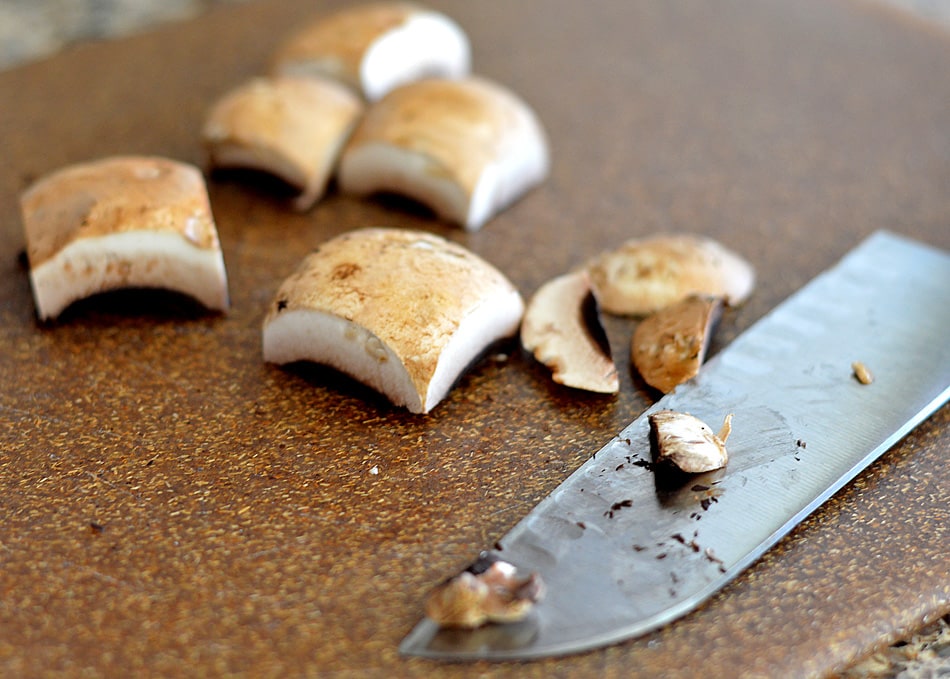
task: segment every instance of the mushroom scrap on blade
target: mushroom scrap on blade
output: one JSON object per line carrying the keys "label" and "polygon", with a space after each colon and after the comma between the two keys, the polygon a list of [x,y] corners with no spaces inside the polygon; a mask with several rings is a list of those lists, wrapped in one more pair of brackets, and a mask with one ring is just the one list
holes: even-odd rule
{"label": "mushroom scrap on blade", "polygon": [[204,180],[197,167],[160,157],[118,156],[67,166],[40,179],[23,192],[20,200],[30,268],[30,280],[40,320],[56,318],[70,303],[94,294],[122,288],[164,288],[190,295],[210,310],[226,310],[229,304],[225,266]]}
{"label": "mushroom scrap on blade", "polygon": [[305,360],[328,365],[359,380],[414,413],[427,413],[444,398],[461,374],[493,343],[516,333],[525,307],[519,292],[499,270],[467,249],[432,234],[403,229],[369,228],[349,232],[327,242],[303,260],[297,271],[282,283],[262,325],[264,361],[281,364]]}

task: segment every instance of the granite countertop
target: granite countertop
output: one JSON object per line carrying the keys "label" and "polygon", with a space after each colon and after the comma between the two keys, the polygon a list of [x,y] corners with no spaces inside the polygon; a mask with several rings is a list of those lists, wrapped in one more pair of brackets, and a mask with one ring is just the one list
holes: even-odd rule
{"label": "granite countertop", "polygon": [[[4,0],[0,5],[0,69],[9,69],[26,62],[43,58],[77,42],[114,38],[149,29],[159,23],[188,19],[208,10],[214,5],[250,2],[255,0]],[[950,615],[892,647],[865,660],[844,673],[843,677],[929,677],[950,676]],[[866,0],[888,2],[950,32],[950,0]]]}

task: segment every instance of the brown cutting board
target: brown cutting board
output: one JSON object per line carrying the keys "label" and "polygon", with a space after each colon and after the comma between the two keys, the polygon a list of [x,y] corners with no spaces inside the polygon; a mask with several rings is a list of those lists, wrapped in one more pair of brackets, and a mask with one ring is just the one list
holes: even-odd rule
{"label": "brown cutting board", "polygon": [[626,360],[631,321],[611,320],[608,327],[623,380],[616,397],[589,396],[560,388],[516,344],[476,365],[430,416],[412,416],[337,374],[320,368],[279,369],[261,361],[260,330],[265,308],[281,280],[321,241],[354,227],[383,224],[425,229],[459,241],[505,271],[527,297],[544,281],[630,237],[677,231],[706,233],[748,257],[760,272],[756,294],[724,320],[717,349],[876,229],[887,229],[950,249],[950,37],[874,6],[846,0],[680,0],[437,2],[471,34],[476,72],[512,87],[535,108],[550,134],[554,163],[549,181],[476,233],[466,234],[398,201],[360,201],[333,194],[306,214],[293,213],[280,187],[239,175],[212,177],[208,184],[227,263],[233,307],[225,316],[207,316],[168,295],[116,296],[80,304],[58,324],[38,325],[24,267],[17,195],[31,180],[62,165],[118,153],[157,154],[204,165],[198,132],[207,108],[222,93],[263,70],[273,46],[303,21],[342,2],[261,0],[123,41],[78,47],[0,78],[0,674],[174,675],[459,676],[824,676],[950,608],[948,563],[950,410],[945,407],[812,516],[751,569],[694,614],[649,636],[581,656],[524,664],[446,665],[398,656],[397,644],[418,620],[427,588],[466,565],[652,401]]}

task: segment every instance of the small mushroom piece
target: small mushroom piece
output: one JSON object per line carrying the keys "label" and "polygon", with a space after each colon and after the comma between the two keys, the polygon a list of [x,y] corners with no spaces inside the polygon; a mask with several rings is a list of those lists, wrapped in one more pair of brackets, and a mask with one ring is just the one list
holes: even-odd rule
{"label": "small mushroom piece", "polygon": [[463,247],[433,235],[405,229],[369,228],[349,232],[330,240],[304,259],[298,270],[281,284],[263,324],[263,357],[268,362],[282,364],[305,360],[326,364],[348,374],[415,413],[426,413],[439,403],[466,368],[494,342],[516,334],[525,306],[516,288],[495,267]]}
{"label": "small mushroom piece", "polygon": [[471,57],[468,37],[458,24],[444,14],[407,2],[376,2],[354,6],[317,19],[281,44],[273,57],[271,71],[276,74],[330,77],[347,85],[370,101],[375,101],[397,86],[426,77],[460,77],[469,74]]}
{"label": "small mushroom piece", "polygon": [[647,384],[666,394],[697,374],[705,358],[711,337],[722,315],[723,302],[721,298],[693,296],[653,313],[638,324],[631,341],[631,360]]}
{"label": "small mushroom piece", "polygon": [[723,297],[726,304],[737,306],[746,300],[753,290],[755,279],[754,269],[749,262],[717,242],[701,236],[682,234],[630,240],[617,249],[602,254],[591,261],[588,266],[592,281],[605,311],[623,315],[645,315],[696,294]]}
{"label": "small mushroom piece", "polygon": [[618,393],[619,381],[616,367],[612,359],[607,336],[600,320],[597,301],[591,289],[589,279],[585,271],[581,270],[557,277],[541,286],[528,303],[521,328],[521,341],[526,350],[531,351],[537,360],[551,368],[553,381],[566,386],[601,393]]}
{"label": "small mushroom piece", "polygon": [[211,164],[216,167],[242,167],[269,172],[302,191],[294,204],[300,210],[309,209],[323,194],[345,142],[363,111],[363,102],[347,88],[333,81],[315,78],[276,77],[272,78],[257,77],[227,93],[211,108],[201,134],[209,152]]}
{"label": "small mushroom piece", "polygon": [[538,573],[519,575],[517,569],[511,564],[497,559],[485,564],[476,563],[471,569],[465,571],[436,588],[428,597],[425,604],[426,615],[442,627],[475,628],[488,623],[505,623],[516,622],[525,618],[536,603],[542,599],[544,594],[544,585]]}
{"label": "small mushroom piece", "polygon": [[439,216],[473,231],[545,178],[550,168],[546,135],[533,111],[509,90],[485,79],[471,77],[457,80],[433,79],[420,81],[395,89],[369,109],[345,147],[339,170],[339,181],[342,191],[363,196],[378,192],[398,193],[427,205]]}
{"label": "small mushroom piece", "polygon": [[727,415],[719,434],[713,433],[709,426],[697,418],[687,413],[665,410],[650,414],[648,418],[651,430],[651,438],[654,448],[654,459],[657,464],[669,464],[688,474],[702,473],[718,469],[726,465],[728,458],[725,443],[731,431],[732,414]]}
{"label": "small mushroom piece", "polygon": [[226,310],[229,302],[224,261],[202,173],[192,165],[157,157],[119,156],[64,167],[36,181],[21,194],[20,201],[26,239],[32,289],[40,321],[57,317],[70,303],[96,293],[134,287],[170,289],[192,296],[210,310]]}

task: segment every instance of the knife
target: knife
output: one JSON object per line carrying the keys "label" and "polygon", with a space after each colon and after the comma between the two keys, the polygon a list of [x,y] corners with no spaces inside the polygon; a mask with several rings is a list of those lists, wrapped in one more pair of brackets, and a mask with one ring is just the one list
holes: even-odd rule
{"label": "knife", "polygon": [[[522,572],[537,572],[546,584],[546,595],[524,620],[467,630],[440,627],[427,618],[421,621],[400,644],[402,654],[453,660],[525,660],[582,652],[646,634],[690,612],[739,575],[813,511],[948,400],[950,388],[950,254],[887,232],[877,232],[753,325],[704,366],[699,375],[658,401],[590,458],[500,540],[488,555],[512,563]],[[726,414],[733,413],[727,467],[672,483],[651,467],[648,414],[663,409],[689,412],[716,428]],[[864,365],[875,378],[868,385],[855,377],[853,363]]]}

